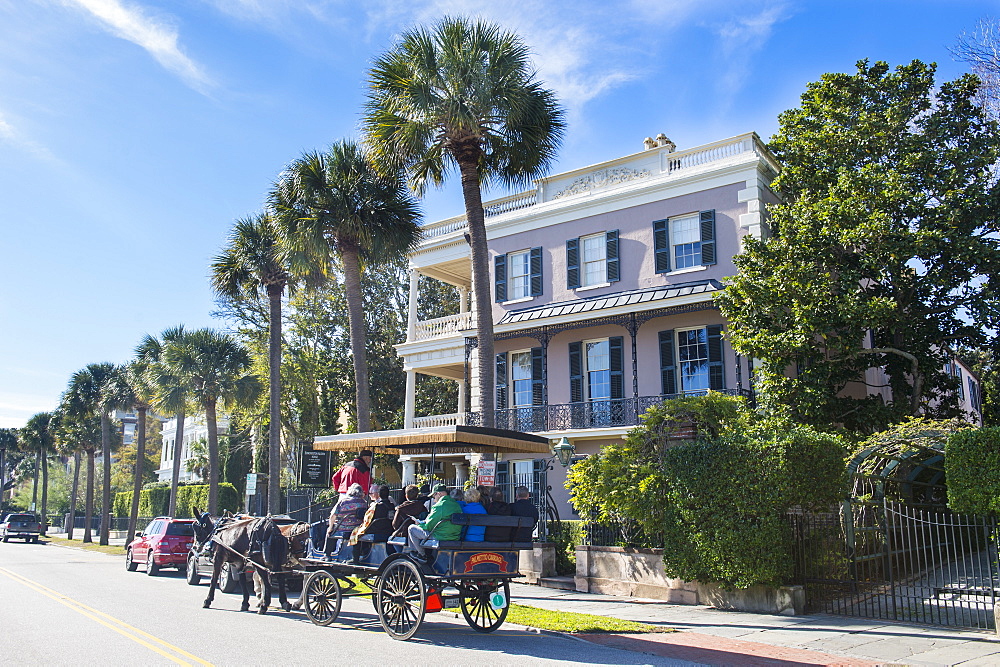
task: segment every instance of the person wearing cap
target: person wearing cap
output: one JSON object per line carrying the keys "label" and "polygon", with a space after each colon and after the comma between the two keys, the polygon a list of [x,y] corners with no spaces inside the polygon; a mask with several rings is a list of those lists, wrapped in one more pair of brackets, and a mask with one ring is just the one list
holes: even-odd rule
{"label": "person wearing cap", "polygon": [[345,465],[332,476],[332,485],[340,495],[341,500],[346,499],[348,490],[353,484],[358,484],[365,491],[372,486],[373,480],[371,468],[373,453],[369,450],[363,450],[353,461]]}
{"label": "person wearing cap", "polygon": [[408,528],[408,542],[410,548],[423,558],[427,554],[420,542],[424,539],[431,537],[441,541],[459,540],[461,535],[461,526],[451,523],[451,515],[463,512],[461,505],[448,494],[447,487],[443,484],[438,484],[432,488],[434,504],[425,520],[416,522]]}

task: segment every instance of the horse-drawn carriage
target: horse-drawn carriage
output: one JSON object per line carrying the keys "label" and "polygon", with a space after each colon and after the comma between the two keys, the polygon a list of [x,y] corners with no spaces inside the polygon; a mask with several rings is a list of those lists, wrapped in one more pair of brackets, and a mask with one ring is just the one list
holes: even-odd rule
{"label": "horse-drawn carriage", "polygon": [[[532,548],[531,542],[442,541],[430,538],[421,543],[427,555],[423,558],[406,551],[406,535],[362,535],[351,545],[347,535],[330,537],[338,541],[328,545],[326,525],[320,522],[312,527],[303,553],[296,555],[296,567],[289,571],[305,576],[300,601],[310,621],[324,627],[337,619],[344,597],[369,596],[385,632],[395,639],[407,640],[417,632],[427,613],[440,611],[446,607],[459,607],[469,625],[479,632],[492,632],[502,625],[510,608],[509,581],[519,575],[518,551]],[[461,426],[446,427],[369,433],[317,438],[314,448],[333,451],[388,450],[397,453],[498,453],[546,453],[548,440],[517,432]],[[512,537],[518,528],[534,526],[532,518],[455,513],[450,520],[459,526],[509,526]],[[271,574],[266,566],[256,566]]]}

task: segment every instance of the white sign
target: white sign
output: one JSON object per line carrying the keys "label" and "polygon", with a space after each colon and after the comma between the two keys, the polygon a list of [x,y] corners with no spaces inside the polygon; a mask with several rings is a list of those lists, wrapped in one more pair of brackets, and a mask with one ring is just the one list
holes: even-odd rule
{"label": "white sign", "polygon": [[253,495],[256,493],[257,479],[257,473],[247,473],[246,491],[246,495]]}
{"label": "white sign", "polygon": [[478,486],[494,486],[495,482],[496,468],[496,462],[494,461],[481,460],[478,464],[476,482]]}
{"label": "white sign", "polygon": [[495,610],[502,609],[507,606],[507,599],[502,591],[496,591],[490,595],[490,601],[491,607]]}

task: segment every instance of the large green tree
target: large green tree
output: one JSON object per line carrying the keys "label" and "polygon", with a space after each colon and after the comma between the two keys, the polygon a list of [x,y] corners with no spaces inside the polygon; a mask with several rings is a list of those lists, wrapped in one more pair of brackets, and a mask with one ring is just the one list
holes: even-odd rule
{"label": "large green tree", "polygon": [[[800,107],[780,114],[780,129],[768,145],[784,166],[774,185],[783,202],[770,208],[771,237],[763,239],[745,238],[745,252],[734,259],[739,270],[717,302],[730,322],[729,335],[737,352],[760,360],[758,387],[767,401],[786,406],[796,418],[819,425],[838,424],[869,432],[905,416],[925,411],[946,414],[955,402],[938,400],[955,390],[955,380],[943,371],[953,345],[983,343],[1000,321],[996,277],[1000,271],[998,187],[990,172],[1000,149],[1000,132],[974,102],[978,80],[968,75],[934,89],[934,66],[915,61],[892,70],[885,63],[860,61],[855,74],[828,74],[808,86]],[[842,393],[849,383],[863,381],[867,370],[878,366],[885,369],[892,398],[885,404],[865,387],[866,398],[849,398]]]}
{"label": "large green tree", "polygon": [[[31,501],[32,508],[42,516],[43,534],[47,523],[48,495],[48,459],[54,452],[54,441],[51,425],[53,413],[44,412],[36,414],[29,418],[24,427],[18,431],[18,436],[22,450],[31,453],[35,459],[33,486]],[[41,502],[38,506],[38,498],[39,482],[41,490]]]}
{"label": "large green tree", "polygon": [[287,231],[288,257],[294,272],[313,277],[327,277],[335,261],[342,271],[348,314],[355,379],[357,424],[359,432],[371,431],[370,383],[366,353],[365,317],[362,293],[362,275],[364,266],[377,266],[404,255],[416,245],[420,238],[418,207],[397,172],[381,172],[376,169],[368,154],[350,140],[333,143],[328,152],[308,152],[289,166],[271,194],[271,203]]}
{"label": "large green tree", "polygon": [[553,160],[565,127],[564,112],[551,92],[537,81],[527,45],[516,35],[490,23],[449,16],[428,29],[421,27],[406,31],[392,50],[377,58],[368,75],[370,88],[364,119],[367,140],[379,161],[393,169],[406,168],[411,186],[421,194],[429,183],[441,186],[448,172],[456,168],[461,179],[472,259],[472,281],[477,314],[479,392],[483,426],[494,427],[494,348],[488,248],[481,189],[495,183],[512,188],[522,187],[543,173]]}
{"label": "large green tree", "polygon": [[248,351],[231,336],[209,329],[200,329],[185,334],[181,344],[164,346],[163,361],[166,367],[176,369],[177,373],[190,382],[191,397],[205,413],[208,439],[208,450],[210,462],[209,479],[208,511],[213,514],[217,513],[220,464],[217,418],[218,409],[227,409],[240,405],[248,405],[257,401],[262,389],[259,376],[250,373],[251,359]]}
{"label": "large green tree", "polygon": [[285,256],[282,228],[268,212],[237,220],[231,233],[228,243],[212,264],[212,283],[216,293],[225,298],[235,300],[252,300],[264,295],[268,302],[268,376],[269,380],[268,511],[274,515],[280,512],[281,353],[282,297],[291,279]]}

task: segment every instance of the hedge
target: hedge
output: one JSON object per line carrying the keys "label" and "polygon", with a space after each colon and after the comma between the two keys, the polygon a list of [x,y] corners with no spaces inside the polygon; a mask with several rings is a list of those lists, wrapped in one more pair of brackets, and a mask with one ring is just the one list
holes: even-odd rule
{"label": "hedge", "polygon": [[[209,485],[187,485],[178,487],[176,517],[189,517],[194,515],[193,507],[206,508]],[[150,517],[167,515],[169,506],[170,488],[159,487],[140,490],[139,507],[139,516]],[[219,488],[219,511],[239,511],[242,506],[242,500],[236,488],[231,483],[220,483]],[[117,493],[113,505],[114,516],[127,517],[131,511],[132,491]]]}
{"label": "hedge", "polygon": [[983,514],[1000,512],[1000,426],[958,431],[951,435],[947,442],[945,450],[945,471],[947,483],[949,508],[957,512]]}

